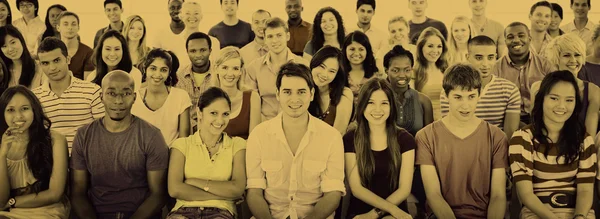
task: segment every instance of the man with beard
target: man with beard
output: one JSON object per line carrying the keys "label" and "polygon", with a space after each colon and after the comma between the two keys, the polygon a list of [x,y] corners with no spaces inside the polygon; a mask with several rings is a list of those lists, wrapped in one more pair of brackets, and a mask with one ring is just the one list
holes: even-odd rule
{"label": "man with beard", "polygon": [[487,0],[468,0],[472,12],[472,16],[471,20],[472,24],[472,28],[477,35],[483,35],[487,36],[493,40],[497,46],[498,56],[499,57],[503,56],[506,52],[506,48],[504,36],[503,32],[504,30],[504,26],[498,22],[494,20],[490,19],[486,16]]}
{"label": "man with beard", "polygon": [[195,110],[200,96],[210,85],[209,84],[211,76],[210,72],[211,62],[209,59],[213,46],[211,37],[204,33],[200,32],[197,32],[190,35],[187,40],[186,43],[187,56],[189,56],[190,64],[180,68],[177,74],[178,81],[175,87],[185,90],[190,96],[192,103],[190,110],[190,127],[191,133],[195,133],[197,129],[197,115]]}
{"label": "man with beard", "polygon": [[85,44],[81,43],[78,35],[79,29],[79,19],[78,15],[72,12],[66,11],[61,13],[57,19],[59,22],[57,26],[57,30],[60,34],[61,39],[67,48],[70,59],[69,68],[72,72],[74,77],[83,80],[85,75],[87,75],[96,69],[92,62],[93,50]]}
{"label": "man with beard", "polygon": [[136,97],[134,89],[134,80],[128,72],[116,70],[107,74],[102,81],[102,92],[101,97],[105,107],[105,116],[93,122],[78,129],[73,144],[72,158],[70,164],[72,174],[71,199],[73,209],[78,218],[160,218],[161,210],[167,199],[166,172],[168,165],[168,148],[159,129],[147,122],[131,114],[131,109]]}
{"label": "man with beard", "polygon": [[544,49],[549,42],[552,38],[547,32],[547,30],[551,21],[552,11],[552,6],[549,2],[545,1],[539,1],[532,6],[530,11],[529,18],[531,22],[531,26],[532,28],[530,33],[531,39],[531,46],[535,53],[543,55]]}
{"label": "man with beard", "polygon": [[96,47],[101,36],[106,32],[110,30],[116,30],[122,33],[124,24],[122,20],[121,21],[121,16],[123,12],[122,3],[120,0],[104,0],[104,11],[106,15],[109,20],[109,26],[99,29],[96,33],[94,40],[94,48]]}
{"label": "man with beard", "polygon": [[221,8],[225,16],[223,20],[214,26],[209,30],[208,34],[218,39],[221,43],[220,48],[223,48],[229,46],[233,46],[238,48],[242,48],[249,43],[253,41],[255,37],[254,33],[250,24],[242,20],[237,17],[237,13],[239,4],[239,0],[220,0]]}
{"label": "man with beard", "polygon": [[531,103],[530,92],[530,88],[533,83],[537,81],[541,81],[545,75],[555,70],[549,61],[530,50],[531,35],[529,35],[530,31],[526,25],[520,22],[513,22],[506,27],[504,33],[508,50],[508,54],[499,59],[491,71],[493,75],[506,79],[516,85],[519,89],[522,99],[520,114],[522,124],[519,127],[529,124],[530,118],[529,116]]}
{"label": "man with beard", "polygon": [[290,36],[290,40],[287,42],[287,46],[295,55],[302,56],[304,48],[309,39],[310,33],[312,28],[312,24],[301,19],[301,14],[303,10],[302,0],[285,0],[285,10],[288,16],[288,23]]}
{"label": "man with beard", "polygon": [[409,23],[409,29],[410,29],[409,33],[410,43],[416,46],[418,38],[422,31],[428,27],[433,27],[439,30],[446,40],[448,37],[448,31],[444,23],[438,20],[430,18],[426,16],[425,11],[428,6],[428,0],[408,0],[408,7],[411,11],[413,16]]}
{"label": "man with beard", "polygon": [[376,54],[383,45],[387,44],[386,39],[387,33],[381,31],[375,28],[371,23],[372,19],[375,14],[376,6],[375,0],[358,0],[356,4],[356,12],[358,19],[356,28],[352,28],[349,32],[350,33],[356,30],[360,31],[366,34],[368,37],[374,54]]}
{"label": "man with beard", "polygon": [[246,151],[247,193],[247,199],[250,210],[256,219],[269,218],[283,219],[288,218],[294,219],[301,218],[324,218],[333,219],[333,214],[338,206],[341,196],[346,193],[344,182],[344,152],[342,138],[339,131],[321,120],[309,114],[308,108],[314,96],[314,83],[307,66],[295,63],[287,63],[278,70],[275,83],[277,99],[282,112],[272,119],[256,126],[248,138]]}
{"label": "man with beard", "polygon": [[243,47],[240,51],[244,63],[250,63],[255,59],[264,56],[269,51],[264,41],[264,36],[265,24],[267,19],[271,18],[271,14],[269,12],[262,9],[258,9],[252,16],[252,22],[251,26],[255,36],[254,40],[250,43]]}
{"label": "man with beard", "polygon": [[570,7],[573,11],[574,16],[574,20],[560,28],[567,33],[571,32],[575,32],[586,44],[586,52],[588,56],[591,55],[593,50],[592,41],[593,32],[597,26],[593,22],[588,19],[588,14],[591,8],[591,0],[570,0]]}

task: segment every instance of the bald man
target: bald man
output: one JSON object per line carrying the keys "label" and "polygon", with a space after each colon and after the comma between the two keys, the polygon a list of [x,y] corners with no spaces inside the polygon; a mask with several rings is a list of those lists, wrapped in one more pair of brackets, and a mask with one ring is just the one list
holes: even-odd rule
{"label": "bald man", "polygon": [[101,97],[106,111],[103,117],[78,129],[73,144],[71,166],[72,177],[71,200],[76,204],[72,205],[75,213],[79,218],[160,218],[160,212],[166,201],[166,172],[168,165],[168,148],[159,129],[131,114],[131,109],[136,97],[134,90],[134,80],[128,73],[120,70],[115,70],[107,74],[102,81],[102,90]]}

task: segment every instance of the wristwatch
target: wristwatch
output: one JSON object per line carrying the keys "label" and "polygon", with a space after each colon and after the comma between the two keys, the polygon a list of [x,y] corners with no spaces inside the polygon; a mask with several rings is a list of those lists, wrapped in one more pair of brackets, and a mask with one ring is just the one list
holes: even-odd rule
{"label": "wristwatch", "polygon": [[381,217],[385,215],[387,213],[383,211],[378,208],[375,208],[374,210],[378,216],[379,217]]}
{"label": "wristwatch", "polygon": [[8,205],[10,205],[10,208],[15,208],[16,200],[15,198],[10,198],[8,201]]}

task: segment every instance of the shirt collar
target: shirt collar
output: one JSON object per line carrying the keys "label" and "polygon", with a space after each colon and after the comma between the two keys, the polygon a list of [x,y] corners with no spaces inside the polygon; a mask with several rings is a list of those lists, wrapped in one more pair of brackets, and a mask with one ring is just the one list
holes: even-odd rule
{"label": "shirt collar", "polygon": [[[43,90],[47,91],[51,91],[50,84],[49,80],[44,80],[44,81],[41,86]],[[68,90],[73,84],[77,78],[73,76],[73,75],[72,71],[68,71],[68,76],[70,76],[70,83],[66,90]]]}
{"label": "shirt collar", "polygon": [[[568,29],[564,30],[569,32],[576,31],[577,31],[576,24],[575,26],[575,21],[573,20],[566,26]],[[596,25],[592,22],[592,20],[588,18],[588,20],[585,27],[582,29],[586,29],[590,31],[593,31]]]}
{"label": "shirt collar", "polygon": [[[121,21],[121,27],[119,31],[120,32],[122,33],[123,32],[124,24],[124,23],[125,22]],[[104,32],[106,32],[112,29],[111,28],[110,22],[109,24],[104,30]]]}
{"label": "shirt collar", "polygon": [[[534,55],[535,57],[535,52],[532,52],[531,47],[530,49],[528,59],[524,66],[528,64],[533,58]],[[510,54],[506,54],[505,56],[506,60],[508,63],[510,65],[514,67],[515,65],[515,64],[511,59],[509,55]]]}
{"label": "shirt collar", "polygon": [[[268,132],[272,134],[279,135],[281,135],[285,140],[285,135],[283,132],[283,126],[282,122],[283,114],[285,112],[279,112],[273,119],[269,120],[272,123],[268,126],[270,126],[267,131]],[[305,112],[308,114],[309,120],[307,127],[307,133],[315,133],[317,132],[316,128],[316,124],[317,120],[321,121],[320,120],[310,114],[311,113]]]}
{"label": "shirt collar", "polygon": [[289,18],[288,21],[288,26],[291,27],[305,27],[309,26],[309,23],[303,20],[301,20],[301,22],[297,25],[291,25],[289,21]]}
{"label": "shirt collar", "polygon": [[[288,62],[294,60],[295,54],[293,54],[289,48],[286,48],[287,56],[287,60]],[[264,58],[262,62],[265,65],[270,65],[271,63],[270,59],[271,55],[271,53],[267,53]]]}
{"label": "shirt collar", "polygon": [[[191,77],[193,72],[193,64],[190,64],[184,68],[185,70],[183,72],[183,76],[185,77],[189,77],[187,76]],[[210,75],[210,70],[212,66],[210,65],[212,64],[210,60],[209,61],[209,67],[207,72],[204,72]],[[207,76],[208,78],[208,75]]]}
{"label": "shirt collar", "polygon": [[[224,132],[222,132],[222,137],[221,141],[224,148],[231,146],[231,137],[229,136]],[[205,144],[201,138],[199,132],[201,131],[196,131],[193,136],[193,140],[196,145],[205,145]]]}

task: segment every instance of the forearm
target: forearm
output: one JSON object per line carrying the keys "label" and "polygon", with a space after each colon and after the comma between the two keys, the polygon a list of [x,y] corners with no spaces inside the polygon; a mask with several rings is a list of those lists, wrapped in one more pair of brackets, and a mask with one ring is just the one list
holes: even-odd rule
{"label": "forearm", "polygon": [[311,213],[309,213],[307,217],[304,219],[324,219],[330,216],[337,208],[339,204],[341,196],[341,192],[337,191],[332,191],[334,192],[329,192],[324,195],[316,204]]}
{"label": "forearm", "polygon": [[33,208],[45,206],[59,202],[61,199],[63,194],[52,194],[51,190],[46,190],[36,194],[34,193],[15,197],[16,203],[15,207],[20,208]]}
{"label": "forearm", "polygon": [[227,198],[215,195],[205,191],[192,185],[184,183],[179,183],[179,184],[171,186],[175,191],[170,191],[171,197],[178,199],[189,201],[196,201],[217,200],[235,200],[232,198]]}
{"label": "forearm", "polygon": [[503,219],[506,213],[506,196],[504,195],[498,195],[500,196],[492,197],[490,201],[488,208],[487,217],[489,219]]}
{"label": "forearm", "polygon": [[452,210],[448,204],[445,200],[441,195],[435,195],[435,197],[427,197],[427,201],[429,204],[432,210],[437,218],[452,219],[456,219],[454,214]]}
{"label": "forearm", "polygon": [[237,199],[243,195],[245,187],[237,185],[234,181],[212,181],[200,179],[190,178],[185,181],[185,183],[201,189],[208,185],[208,192],[213,194],[219,196],[232,199]]}
{"label": "forearm", "polygon": [[391,202],[377,195],[370,191],[365,188],[360,188],[358,189],[353,189],[352,191],[352,195],[374,208],[377,208],[382,210],[386,212],[391,212],[395,207],[396,209],[397,205],[395,205]]}
{"label": "forearm", "polygon": [[589,190],[579,190],[578,188],[576,202],[575,215],[580,214],[587,216],[592,206],[593,202],[593,189]]}
{"label": "forearm", "polygon": [[134,214],[129,218],[134,219],[142,219],[151,218],[156,215],[161,211],[162,211],[163,206],[166,204],[167,196],[164,192],[154,192],[156,193],[151,193],[138,208]]}
{"label": "forearm", "polygon": [[554,217],[554,214],[541,202],[539,198],[532,193],[530,194],[520,194],[519,196],[521,200],[522,204],[539,217],[542,218],[550,218]]}
{"label": "forearm", "polygon": [[270,219],[272,218],[269,207],[268,203],[266,201],[263,196],[257,195],[253,195],[249,192],[247,197],[248,205],[248,206],[251,211],[252,215],[257,219]]}
{"label": "forearm", "polygon": [[72,205],[73,210],[75,213],[79,218],[94,219],[96,218],[96,214],[95,210],[89,201],[86,194],[73,194],[71,197],[71,202],[74,203],[78,203]]}
{"label": "forearm", "polygon": [[385,200],[391,203],[395,206],[401,205],[399,204],[403,202],[409,197],[410,193],[410,185],[404,187],[409,187],[407,188],[402,188],[402,187],[397,190],[389,196]]}

